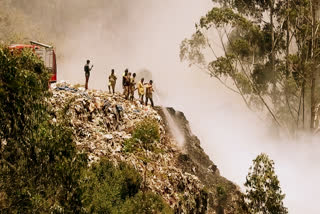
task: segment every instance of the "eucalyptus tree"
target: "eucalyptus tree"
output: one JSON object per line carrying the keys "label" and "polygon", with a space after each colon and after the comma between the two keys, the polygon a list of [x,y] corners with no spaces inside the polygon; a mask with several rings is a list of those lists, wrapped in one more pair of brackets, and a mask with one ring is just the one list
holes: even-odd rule
{"label": "eucalyptus tree", "polygon": [[[313,129],[315,108],[317,102],[316,77],[317,59],[318,55],[314,54],[318,49],[318,22],[315,18],[316,5],[312,1],[306,0],[302,1],[294,0],[281,1],[277,0],[214,0],[214,6],[196,25],[196,31],[190,39],[186,39],[181,43],[180,54],[181,61],[188,61],[191,66],[196,66],[216,78],[228,88],[241,96],[248,107],[253,110],[257,109],[263,110],[269,114],[275,124],[292,133],[304,126],[306,120],[310,120],[310,128]],[[305,106],[309,107],[310,116],[305,120],[304,111],[308,112]],[[313,70],[307,67],[313,65]],[[305,99],[311,100],[305,103]]]}

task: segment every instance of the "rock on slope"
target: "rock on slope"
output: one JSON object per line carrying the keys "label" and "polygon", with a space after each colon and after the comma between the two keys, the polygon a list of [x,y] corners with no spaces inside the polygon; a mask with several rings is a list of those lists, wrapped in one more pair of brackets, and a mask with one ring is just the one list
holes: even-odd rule
{"label": "rock on slope", "polygon": [[[179,128],[185,139],[183,151],[179,155],[176,161],[177,166],[183,171],[197,176],[197,177],[205,187],[208,194],[208,213],[247,213],[243,201],[243,196],[238,186],[221,176],[217,167],[209,158],[208,156],[201,147],[200,141],[192,132],[185,116],[182,112],[176,111],[172,108],[168,108],[166,109]],[[157,108],[160,115],[164,118],[165,128],[172,139],[174,137],[171,135],[167,120],[162,108]]]}
{"label": "rock on slope", "polygon": [[[67,119],[74,132],[74,138],[78,148],[87,152],[90,162],[99,160],[100,157],[106,156],[116,164],[120,162],[125,162],[135,167],[141,174],[145,180],[146,188],[162,196],[167,203],[178,213],[236,213],[239,208],[238,202],[241,198],[241,194],[236,186],[224,178],[220,176],[217,167],[213,164],[200,146],[200,141],[194,136],[190,130],[188,122],[182,113],[169,109],[170,113],[183,132],[186,138],[184,153],[176,145],[174,138],[171,134],[167,121],[161,108],[154,109],[141,105],[138,101],[130,102],[122,98],[120,94],[111,95],[106,92],[93,90],[85,91],[65,83],[60,83],[52,87],[53,96],[49,101],[54,111],[53,121]],[[124,140],[129,139],[136,123],[147,117],[155,118],[160,124],[161,140],[156,146],[155,152],[143,151],[132,153],[124,152]],[[145,158],[149,160],[148,164],[144,165]]]}

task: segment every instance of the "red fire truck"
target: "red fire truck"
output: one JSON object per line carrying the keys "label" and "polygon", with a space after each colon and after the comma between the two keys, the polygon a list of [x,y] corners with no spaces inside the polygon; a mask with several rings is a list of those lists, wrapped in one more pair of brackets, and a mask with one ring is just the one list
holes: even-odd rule
{"label": "red fire truck", "polygon": [[51,83],[53,83],[57,81],[57,73],[56,56],[55,52],[52,46],[33,41],[32,42],[31,40],[30,45],[20,44],[14,44],[9,46],[9,49],[12,49],[21,50],[25,48],[29,48],[33,50],[42,60],[43,61],[45,66],[52,75],[50,80],[48,81]]}

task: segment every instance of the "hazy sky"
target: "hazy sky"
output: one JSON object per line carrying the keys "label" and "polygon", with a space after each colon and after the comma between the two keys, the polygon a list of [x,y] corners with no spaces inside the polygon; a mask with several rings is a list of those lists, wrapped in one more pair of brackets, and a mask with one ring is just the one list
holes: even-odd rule
{"label": "hazy sky", "polygon": [[[221,85],[203,73],[192,70],[185,65],[179,62],[179,43],[194,32],[194,25],[199,19],[212,5],[210,0],[119,0],[121,7],[117,7],[114,13],[110,13],[110,5],[106,4],[93,13],[85,14],[83,19],[79,21],[70,19],[76,23],[66,30],[68,39],[57,47],[57,51],[64,56],[58,61],[59,79],[67,80],[74,83],[84,83],[84,77],[83,66],[86,59],[90,59],[95,66],[90,78],[89,87],[107,89],[107,76],[112,68],[116,68],[116,73],[119,78],[126,67],[133,73],[145,68],[151,71],[163,105],[172,106],[184,112],[190,121],[193,130],[200,138],[205,151],[218,166],[222,175],[242,186],[252,161],[259,153],[266,152],[275,162],[277,171],[283,191],[287,194],[285,204],[293,214],[299,214],[303,213],[314,214],[319,213],[317,205],[320,190],[319,179],[319,161],[320,147],[316,139],[304,137],[297,141],[286,139],[277,140],[269,136],[266,121],[259,120],[257,116],[246,109],[240,98],[228,91]],[[82,0],[78,2],[85,5],[87,1]]]}

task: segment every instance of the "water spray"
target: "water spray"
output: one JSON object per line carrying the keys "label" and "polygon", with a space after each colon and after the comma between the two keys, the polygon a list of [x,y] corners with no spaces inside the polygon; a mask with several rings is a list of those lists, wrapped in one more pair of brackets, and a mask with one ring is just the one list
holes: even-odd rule
{"label": "water spray", "polygon": [[[181,150],[183,147],[185,142],[185,138],[184,135],[179,128],[177,123],[176,123],[174,119],[168,111],[166,107],[165,107],[161,104],[160,106],[167,120],[170,131],[174,137],[177,143],[177,145]],[[155,96],[157,100],[161,103],[161,100],[159,95],[158,94],[158,93],[154,93]],[[154,89],[155,91],[156,92],[158,90]]]}

